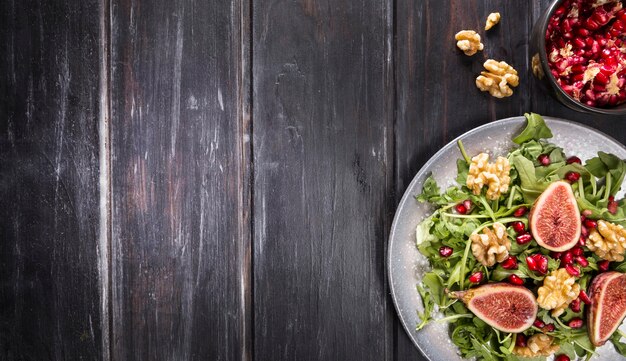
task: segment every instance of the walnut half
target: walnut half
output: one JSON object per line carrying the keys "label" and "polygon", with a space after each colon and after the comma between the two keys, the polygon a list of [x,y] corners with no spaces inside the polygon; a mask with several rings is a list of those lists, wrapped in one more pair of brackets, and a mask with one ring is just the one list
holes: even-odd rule
{"label": "walnut half", "polygon": [[487,71],[483,71],[476,79],[476,86],[482,91],[488,91],[493,96],[497,98],[502,98],[511,96],[513,93],[512,87],[517,87],[519,84],[519,77],[517,71],[510,65],[503,61],[499,62],[490,58],[484,64],[484,66]]}
{"label": "walnut half", "polygon": [[490,13],[486,21],[485,29],[486,31],[490,29],[497,24],[498,24],[501,18],[500,12]]}
{"label": "walnut half", "polygon": [[597,229],[592,229],[588,238],[587,247],[599,257],[605,260],[612,261],[616,261],[620,262],[624,260],[624,255],[626,248],[626,230],[620,225],[615,224],[600,219],[597,223]]}
{"label": "walnut half", "polygon": [[527,342],[527,346],[523,347],[515,346],[512,353],[523,357],[527,357],[548,356],[558,351],[560,347],[558,344],[553,344],[554,338],[543,333],[539,333],[534,335],[529,338]]}
{"label": "walnut half", "polygon": [[479,34],[472,30],[462,30],[455,35],[455,39],[457,40],[457,47],[463,51],[467,56],[471,56],[475,54],[479,51],[483,50],[484,46],[481,42],[481,38]]}
{"label": "walnut half", "polygon": [[497,222],[493,224],[492,229],[488,227],[484,228],[481,234],[475,233],[470,236],[472,253],[480,263],[486,266],[493,266],[496,262],[502,262],[508,257],[511,244],[506,231],[506,227],[501,223]]}
{"label": "walnut half", "polygon": [[510,181],[510,171],[511,167],[507,158],[502,157],[498,157],[495,163],[488,163],[489,155],[486,153],[481,153],[471,159],[471,161],[466,182],[467,187],[470,188],[475,195],[479,195],[482,191],[482,187],[486,185],[488,187],[486,197],[491,200],[495,200],[499,198],[501,194],[508,192]]}
{"label": "walnut half", "polygon": [[551,314],[553,317],[557,317],[561,315],[572,301],[578,297],[580,292],[580,286],[576,282],[576,278],[572,276],[563,268],[551,272],[544,280],[543,285],[538,290],[538,296],[537,301],[540,307],[547,310],[552,310]]}

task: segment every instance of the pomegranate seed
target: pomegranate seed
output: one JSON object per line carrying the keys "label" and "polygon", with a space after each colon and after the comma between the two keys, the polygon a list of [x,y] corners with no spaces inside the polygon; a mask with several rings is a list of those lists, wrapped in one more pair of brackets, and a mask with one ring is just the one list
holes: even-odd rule
{"label": "pomegranate seed", "polygon": [[596,228],[597,226],[597,222],[595,220],[587,219],[584,222],[585,227],[588,228]]}
{"label": "pomegranate seed", "polygon": [[575,40],[582,40],[586,38],[590,35],[591,32],[588,30],[584,28],[578,28],[577,30],[576,28],[576,33],[582,38],[578,38]]}
{"label": "pomegranate seed", "polygon": [[524,334],[519,333],[519,334],[516,335],[516,346],[519,347],[526,347],[527,343],[527,340]]}
{"label": "pomegranate seed", "polygon": [[581,235],[577,244],[582,247],[586,245],[586,238],[582,235]]}
{"label": "pomegranate seed", "polygon": [[565,354],[560,354],[555,357],[554,361],[571,361],[569,356],[568,356]]}
{"label": "pomegranate seed", "polygon": [[532,235],[529,233],[521,233],[523,234],[519,234],[516,238],[516,242],[521,245],[523,245],[529,243],[532,239]]}
{"label": "pomegranate seed", "polygon": [[591,301],[589,297],[585,291],[583,290],[581,290],[579,294],[579,297],[581,301],[588,305],[591,304]]}
{"label": "pomegranate seed", "polygon": [[540,319],[536,319],[533,324],[536,327],[541,329],[541,328],[545,327],[545,323],[541,320]]}
{"label": "pomegranate seed", "polygon": [[566,271],[571,275],[576,277],[580,276],[580,270],[576,267],[571,264],[567,264],[565,267]]}
{"label": "pomegranate seed", "polygon": [[528,211],[528,209],[526,206],[522,206],[515,210],[514,215],[516,217],[521,217],[525,215]]}
{"label": "pomegranate seed", "polygon": [[471,200],[467,199],[466,201],[465,199],[462,203],[466,210],[466,212],[470,210],[471,209],[473,205]]}
{"label": "pomegranate seed", "polygon": [[582,216],[589,217],[593,212],[591,210],[585,209],[587,210],[583,210],[581,213]]}
{"label": "pomegranate seed", "polygon": [[604,85],[608,84],[609,80],[609,78],[604,73],[600,72],[598,73],[597,73],[594,79],[594,82],[598,84]]}
{"label": "pomegranate seed", "polygon": [[446,258],[452,255],[453,251],[454,250],[450,247],[446,246],[442,246],[439,248],[439,252],[440,256]]}
{"label": "pomegranate seed", "polygon": [[597,263],[598,267],[601,272],[605,272],[608,271],[610,264],[611,263],[607,260],[602,260]]}
{"label": "pomegranate seed", "polygon": [[539,273],[543,274],[547,273],[548,267],[548,259],[544,255],[538,254],[536,254],[532,256],[536,264],[537,269],[536,269]]}
{"label": "pomegranate seed", "polygon": [[570,171],[565,174],[565,179],[572,183],[575,182],[577,182],[580,177],[580,175],[578,172]]}
{"label": "pomegranate seed", "polygon": [[[572,73],[579,74],[584,73],[586,69],[584,68],[586,67],[581,64],[575,64],[577,65],[573,65],[570,70],[571,70]],[[541,158],[541,155],[540,156]]]}
{"label": "pomegranate seed", "polygon": [[587,267],[589,264],[588,260],[583,256],[577,256],[575,259],[576,263],[583,267]]}
{"label": "pomegranate seed", "polygon": [[581,308],[580,304],[580,300],[577,298],[572,301],[569,306],[572,311],[576,312],[580,312]]}
{"label": "pomegranate seed", "polygon": [[582,256],[584,253],[583,249],[580,247],[575,247],[571,249],[571,252],[573,256]]}
{"label": "pomegranate seed", "polygon": [[456,211],[460,214],[464,214],[463,215],[467,213],[467,208],[462,204],[457,204],[455,207]]}
{"label": "pomegranate seed", "polygon": [[615,197],[611,196],[609,197],[609,201],[607,206],[608,210],[611,214],[615,214],[617,211],[618,206],[618,202],[614,200],[614,198]]}
{"label": "pomegranate seed", "polygon": [[550,165],[551,161],[550,160],[549,155],[545,154],[542,154],[538,156],[538,161],[541,165],[546,166]]}
{"label": "pomegranate seed", "polygon": [[515,257],[511,256],[510,256],[502,262],[501,265],[503,268],[508,270],[517,269],[518,267],[517,260]]}
{"label": "pomegranate seed", "polygon": [[566,161],[567,164],[577,163],[578,164],[582,164],[581,159],[575,156],[571,156],[573,157],[569,157]]}
{"label": "pomegranate seed", "polygon": [[518,276],[514,274],[512,274],[508,276],[508,280],[511,284],[518,285],[523,285],[525,281],[521,278]]}
{"label": "pomegranate seed", "polygon": [[482,281],[483,277],[483,273],[481,271],[477,271],[479,272],[476,272],[471,275],[470,274],[469,281],[472,283],[479,283]]}
{"label": "pomegranate seed", "polygon": [[536,271],[538,266],[536,261],[535,260],[532,256],[527,256],[526,258],[526,262],[529,269],[533,271]]}
{"label": "pomegranate seed", "polygon": [[583,225],[581,225],[581,236],[586,237],[588,236],[589,232],[587,228],[584,224],[584,223],[586,219],[584,216],[581,216],[581,223],[582,221]]}
{"label": "pomegranate seed", "polygon": [[518,233],[524,232],[525,231],[525,227],[524,223],[520,221],[517,221],[512,223],[512,228]]}
{"label": "pomegranate seed", "polygon": [[590,18],[588,18],[584,23],[584,27],[589,30],[592,31],[593,31],[597,30],[600,26],[597,22]]}
{"label": "pomegranate seed", "polygon": [[[584,48],[586,45],[585,41],[583,39],[579,38],[575,38],[573,42],[574,42],[574,46],[578,48]],[[587,31],[586,29],[583,30]]]}
{"label": "pomegranate seed", "polygon": [[572,251],[567,251],[562,255],[561,259],[561,263],[564,265],[568,265],[572,263],[573,261],[573,254],[570,252]]}
{"label": "pomegranate seed", "polygon": [[583,326],[583,320],[580,318],[574,318],[568,322],[568,326],[575,329],[580,328]]}
{"label": "pomegranate seed", "polygon": [[555,328],[554,324],[547,324],[543,330],[545,332],[552,332],[556,329]]}

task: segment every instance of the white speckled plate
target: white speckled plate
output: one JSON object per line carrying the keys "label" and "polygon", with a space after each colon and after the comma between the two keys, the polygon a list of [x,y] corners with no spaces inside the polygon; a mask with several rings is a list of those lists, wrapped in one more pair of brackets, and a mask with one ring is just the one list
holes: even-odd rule
{"label": "white speckled plate", "polygon": [[[423,310],[422,302],[415,286],[429,267],[427,259],[419,253],[415,245],[415,227],[434,210],[430,205],[418,203],[413,197],[421,192],[423,183],[431,171],[442,189],[453,184],[456,176],[456,161],[461,155],[456,144],[458,139],[462,140],[468,154],[473,155],[485,150],[494,155],[504,155],[516,145],[510,140],[513,134],[518,134],[526,124],[524,117],[513,117],[490,123],[471,130],[448,144],[439,151],[422,167],[408,187],[397,209],[391,230],[388,252],[388,270],[392,296],[399,316],[406,331],[414,343],[430,361],[445,361],[462,360],[450,339],[447,324],[431,323],[419,332],[415,328],[419,322],[418,311]],[[615,154],[622,158],[626,158],[626,147],[608,136],[596,130],[574,122],[548,117],[543,117],[555,136],[550,141],[564,148],[566,155],[575,155],[584,160],[593,157],[600,150]],[[615,352],[611,344],[598,349],[598,355],[592,360],[626,360]],[[625,324],[620,328],[625,330]]]}

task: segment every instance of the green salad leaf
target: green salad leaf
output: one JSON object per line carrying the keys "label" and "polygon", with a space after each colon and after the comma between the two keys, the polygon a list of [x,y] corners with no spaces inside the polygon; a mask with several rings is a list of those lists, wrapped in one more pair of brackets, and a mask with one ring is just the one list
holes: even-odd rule
{"label": "green salad leaf", "polygon": [[513,142],[517,144],[521,144],[531,140],[537,140],[550,138],[554,137],[551,131],[547,126],[543,118],[539,115],[535,113],[526,113],[525,116],[527,120],[527,126],[517,137],[513,138]]}

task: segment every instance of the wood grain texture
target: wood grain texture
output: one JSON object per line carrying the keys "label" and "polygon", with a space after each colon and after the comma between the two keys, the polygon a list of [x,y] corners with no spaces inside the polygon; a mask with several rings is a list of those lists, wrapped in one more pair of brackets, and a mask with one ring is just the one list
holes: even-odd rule
{"label": "wood grain texture", "polygon": [[0,189],[2,197],[0,214],[0,360],[103,360],[102,324],[108,320],[101,319],[98,268],[98,144],[99,24],[98,1],[51,2],[28,0],[0,2],[0,165]]}
{"label": "wood grain texture", "polygon": [[385,251],[390,207],[393,128],[389,98],[393,93],[391,72],[392,2],[335,0],[325,1],[297,1],[269,0],[253,2],[254,235],[254,356],[256,360],[390,360],[392,356],[391,307],[387,294],[385,267]]}
{"label": "wood grain texture", "polygon": [[116,360],[233,360],[250,359],[249,316],[250,291],[249,287],[250,259],[249,191],[248,177],[249,135],[247,81],[242,42],[247,41],[242,32],[246,2],[171,1],[167,0],[149,2],[114,0],[112,4],[111,44],[112,48],[112,118],[111,122],[112,182],[112,357]]}

